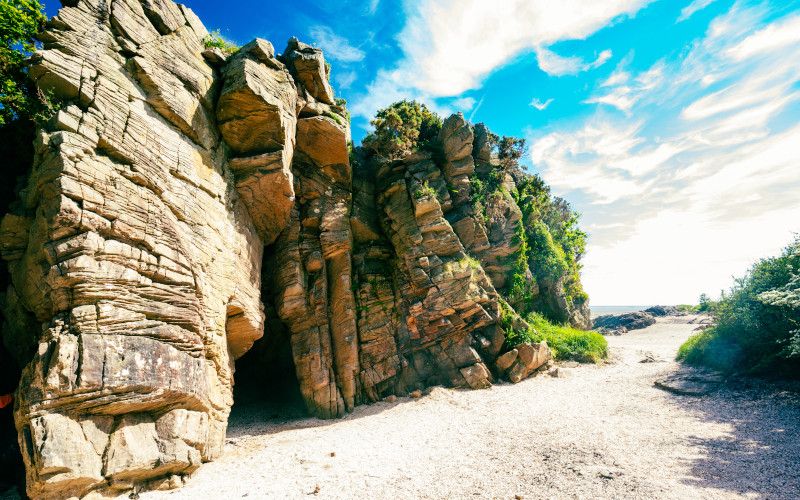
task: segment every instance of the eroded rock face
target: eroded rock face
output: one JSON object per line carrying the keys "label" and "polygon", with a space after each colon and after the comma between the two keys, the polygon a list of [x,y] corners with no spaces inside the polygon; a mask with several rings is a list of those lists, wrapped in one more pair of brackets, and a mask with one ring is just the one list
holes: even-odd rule
{"label": "eroded rock face", "polygon": [[352,164],[346,110],[334,102],[323,53],[294,39],[278,58],[271,43],[258,38],[230,56],[203,46],[207,30],[189,8],[164,0],[79,0],[62,9],[43,34],[44,48],[33,56],[30,72],[40,87],[65,101],[62,109],[37,135],[32,171],[16,208],[0,224],[0,247],[13,281],[3,296],[4,340],[24,369],[16,397],[15,418],[28,476],[28,494],[34,498],[66,498],[91,492],[178,486],[184,475],[220,455],[232,400],[235,364],[263,334],[260,346],[288,345],[306,406],[318,417],[339,417],[356,405],[394,395],[416,394],[430,384],[487,388],[498,375],[521,381],[549,358],[547,345],[522,345],[498,358],[505,341],[498,290],[504,287],[521,213],[511,197],[492,199],[487,221],[473,205],[471,175],[496,168],[485,126],[471,127],[460,113],[447,118],[438,139],[443,157],[418,151],[394,162],[360,157]]}
{"label": "eroded rock face", "polygon": [[189,9],[167,1],[123,1],[112,4],[100,0],[79,2],[60,11],[43,36],[44,49],[33,58],[31,73],[41,88],[52,91],[66,103],[50,124],[39,131],[31,174],[16,213],[5,217],[0,238],[13,283],[5,293],[5,318],[25,318],[3,333],[35,347],[33,352],[18,352],[20,362],[26,365],[17,394],[15,415],[28,476],[28,494],[35,498],[56,498],[82,494],[92,488],[122,488],[167,474],[184,474],[220,454],[230,406],[233,360],[262,335],[263,321],[260,287],[263,244],[237,190],[227,148],[220,140],[215,107],[222,79],[202,57],[204,29]]}

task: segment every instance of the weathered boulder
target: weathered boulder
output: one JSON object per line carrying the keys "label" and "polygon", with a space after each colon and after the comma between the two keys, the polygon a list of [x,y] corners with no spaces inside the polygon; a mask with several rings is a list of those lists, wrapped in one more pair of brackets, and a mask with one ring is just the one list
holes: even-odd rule
{"label": "weathered boulder", "polygon": [[329,76],[322,51],[299,41],[293,37],[289,41],[283,57],[293,76],[308,92],[311,97],[326,104],[334,104],[333,93],[329,83]]}
{"label": "weathered boulder", "polygon": [[220,130],[226,142],[237,155],[246,156],[275,151],[285,150],[290,160],[293,152],[296,123],[297,91],[290,74],[282,68],[276,69],[264,63],[262,47],[254,44],[251,51],[240,51],[227,61],[222,72],[224,82],[216,108],[216,115]]}
{"label": "weathered boulder", "polygon": [[[517,383],[534,373],[552,358],[553,354],[546,342],[532,344],[526,343],[519,344],[513,349],[517,351],[517,356],[507,370],[507,377],[512,383]],[[502,371],[501,366],[498,359],[497,369]],[[508,361],[509,360],[505,359],[503,365]]]}

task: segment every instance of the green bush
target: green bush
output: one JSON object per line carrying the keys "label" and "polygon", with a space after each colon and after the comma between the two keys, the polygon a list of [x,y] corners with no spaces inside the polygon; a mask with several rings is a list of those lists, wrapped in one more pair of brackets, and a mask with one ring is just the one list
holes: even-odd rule
{"label": "green bush", "polygon": [[49,92],[41,92],[29,76],[25,61],[37,47],[36,36],[43,27],[46,19],[42,4],[37,0],[0,0],[0,154],[5,182],[0,185],[0,213],[5,213],[16,200],[18,192],[25,184],[34,154],[33,145],[36,128],[51,117],[60,107]]}
{"label": "green bush", "polygon": [[375,131],[367,135],[362,141],[362,145],[374,155],[389,158],[398,158],[411,151],[422,148],[430,147],[441,129],[442,123],[441,119],[424,105],[413,101],[404,100],[395,103],[377,113],[376,118],[370,122],[375,127]]}
{"label": "green bush", "polygon": [[561,245],[557,245],[548,227],[542,222],[538,220],[533,223],[533,227],[531,233],[531,246],[535,262],[535,272],[538,279],[555,282],[564,277],[569,269],[566,259],[566,255]]}
{"label": "green bush", "polygon": [[552,349],[557,360],[573,360],[584,362],[596,363],[608,356],[608,345],[606,339],[597,332],[585,331],[554,323],[538,313],[529,313],[525,319],[530,328],[523,330],[514,328],[513,325],[518,322],[519,317],[513,309],[504,301],[499,299],[501,311],[500,324],[505,331],[506,339],[503,350],[510,350],[516,345],[526,342],[533,343],[545,341]]}
{"label": "green bush", "polygon": [[716,324],[688,340],[679,348],[678,359],[688,363],[706,365],[725,372],[738,372],[750,374],[766,374],[790,378],[800,378],[800,238],[796,238],[779,256],[761,260],[754,265],[743,278],[737,279],[734,287],[717,302],[702,299],[700,307],[713,308]]}
{"label": "green bush", "polygon": [[231,55],[239,50],[240,46],[228,40],[221,35],[219,30],[215,30],[204,37],[203,41],[205,48],[218,48],[227,55]]}
{"label": "green bush", "polygon": [[608,345],[606,340],[599,332],[585,331],[552,323],[539,313],[528,314],[527,321],[536,332],[531,334],[531,342],[537,342],[546,341],[553,351],[557,359],[563,360],[570,359],[582,362],[596,363],[608,356]]}

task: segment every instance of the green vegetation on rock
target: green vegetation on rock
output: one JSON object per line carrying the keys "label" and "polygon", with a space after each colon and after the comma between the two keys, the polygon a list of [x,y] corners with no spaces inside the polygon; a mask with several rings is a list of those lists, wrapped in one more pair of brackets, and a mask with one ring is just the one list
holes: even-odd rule
{"label": "green vegetation on rock", "polygon": [[790,378],[800,378],[800,236],[778,256],[761,260],[753,265],[745,276],[737,280],[731,290],[716,303],[703,296],[699,308],[712,311],[715,317],[714,325],[687,340],[679,350],[677,358],[691,364],[705,365],[726,372],[738,372],[757,375],[771,375]]}
{"label": "green vegetation on rock", "polygon": [[532,336],[532,342],[546,341],[553,350],[557,359],[570,359],[582,362],[596,363],[608,355],[608,345],[606,339],[600,334],[596,332],[579,330],[571,327],[554,324],[541,315],[532,312],[527,318],[528,322],[536,332]]}
{"label": "green vegetation on rock", "polygon": [[526,342],[533,343],[545,341],[552,349],[557,360],[574,360],[582,362],[596,363],[608,356],[608,345],[606,340],[600,333],[581,330],[552,322],[540,314],[533,312],[526,315],[524,324],[516,313],[506,302],[501,299],[501,325],[506,333],[506,350],[510,350],[515,345]]}
{"label": "green vegetation on rock", "polygon": [[397,158],[416,149],[421,149],[429,146],[441,129],[442,121],[437,115],[429,110],[426,105],[411,101],[403,100],[377,112],[375,119],[369,122],[375,127],[375,131],[367,135],[362,142],[362,145],[376,155],[389,158]]}
{"label": "green vegetation on rock", "polygon": [[565,296],[569,307],[575,307],[589,300],[581,285],[579,275],[582,265],[580,261],[585,253],[587,235],[578,226],[580,215],[562,198],[552,196],[549,188],[537,174],[523,174],[510,194],[504,186],[503,179],[513,169],[519,169],[518,160],[524,153],[525,141],[514,137],[499,137],[490,133],[501,165],[485,175],[473,178],[473,206],[484,214],[484,218],[488,221],[488,203],[509,194],[522,212],[522,221],[515,234],[515,243],[519,243],[519,249],[514,253],[512,269],[509,278],[510,287],[508,292],[509,300],[522,307],[521,314],[536,310],[556,321],[563,321],[545,301],[532,301],[526,270],[530,270],[536,283],[544,284],[563,283]]}
{"label": "green vegetation on rock", "polygon": [[240,46],[228,40],[221,35],[219,30],[215,30],[204,37],[203,41],[205,48],[217,48],[227,55],[232,55],[240,49]]}

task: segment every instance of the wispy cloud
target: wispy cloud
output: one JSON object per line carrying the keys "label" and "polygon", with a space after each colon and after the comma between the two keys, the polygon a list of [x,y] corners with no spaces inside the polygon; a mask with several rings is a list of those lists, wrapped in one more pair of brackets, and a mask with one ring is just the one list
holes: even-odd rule
{"label": "wispy cloud", "polygon": [[354,46],[345,38],[337,34],[328,26],[317,25],[310,28],[309,33],[310,38],[324,51],[327,58],[334,59],[343,62],[358,62],[363,60],[365,56],[365,52]]}
{"label": "wispy cloud", "polygon": [[755,33],[727,51],[727,55],[736,60],[741,60],[766,52],[775,50],[784,47],[800,43],[800,14],[781,22],[773,24]]}
{"label": "wispy cloud", "polygon": [[475,98],[469,97],[463,97],[465,98],[456,99],[453,103],[459,110],[464,111],[469,111],[475,106],[476,102]]}
{"label": "wispy cloud", "polygon": [[380,0],[370,0],[368,5],[367,8],[367,13],[370,15],[374,15],[376,12],[379,6],[380,2]]}
{"label": "wispy cloud", "polygon": [[677,22],[680,22],[688,19],[697,12],[704,9],[717,0],[695,0],[682,10]]}
{"label": "wispy cloud", "polygon": [[[800,65],[799,16],[770,21],[768,8],[735,6],[712,22],[706,33],[675,60],[660,60],[646,70],[635,71],[622,65],[600,84],[588,103],[609,104],[625,113],[611,113],[602,105],[585,122],[530,138],[532,159],[556,193],[577,201],[592,232],[583,281],[595,303],[651,303],[655,301],[692,301],[702,292],[713,293],[730,285],[730,274],[742,274],[753,259],[775,253],[790,239],[790,231],[800,229],[800,171],[797,166],[800,125],[784,116],[800,102]],[[648,284],[659,281],[659,291]]]}
{"label": "wispy cloud", "polygon": [[349,89],[356,80],[358,78],[358,74],[354,71],[349,71],[345,72],[340,72],[334,73],[334,80],[340,90]]}
{"label": "wispy cloud", "polygon": [[540,47],[535,49],[540,69],[552,76],[574,75],[601,66],[612,57],[612,50],[603,50],[593,62],[586,62],[583,58],[577,57],[563,57],[543,47]]}
{"label": "wispy cloud", "polygon": [[664,64],[657,64],[650,69],[632,78],[627,72],[621,71],[615,72],[606,80],[600,84],[600,89],[596,95],[587,99],[584,103],[598,103],[612,106],[622,111],[627,112],[641,99],[645,97],[656,87],[662,84],[664,80]]}
{"label": "wispy cloud", "polygon": [[[456,96],[477,87],[486,75],[525,51],[536,50],[546,60],[544,66],[554,73],[570,74],[601,65],[611,57],[611,51],[601,52],[595,61],[587,62],[580,59],[553,54],[548,48],[558,41],[583,39],[624,16],[632,16],[652,0],[566,0],[558,2],[547,0],[509,0],[501,2],[487,2],[483,0],[404,0],[405,24],[397,39],[404,56],[394,67],[382,69],[353,108],[354,113],[368,117],[381,107],[388,105],[399,95],[415,98]],[[559,64],[559,58],[566,59],[567,64]]]}
{"label": "wispy cloud", "polygon": [[546,109],[553,101],[552,97],[543,102],[536,98],[534,98],[529,105],[540,111],[542,111]]}

